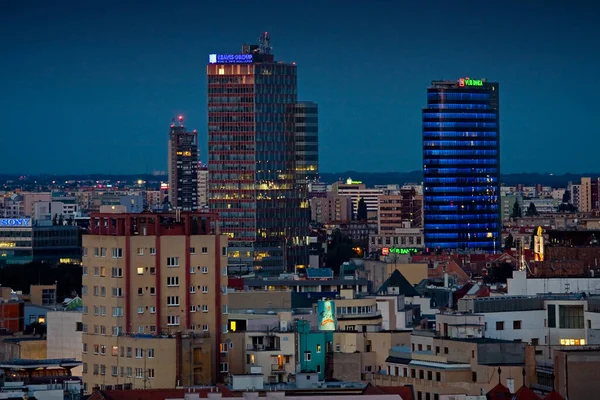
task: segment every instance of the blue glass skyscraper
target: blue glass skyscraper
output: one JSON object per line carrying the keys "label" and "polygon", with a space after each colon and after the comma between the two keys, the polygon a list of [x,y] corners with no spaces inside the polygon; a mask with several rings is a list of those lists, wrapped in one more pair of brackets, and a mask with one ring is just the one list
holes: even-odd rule
{"label": "blue glass skyscraper", "polygon": [[423,111],[424,226],[425,245],[431,250],[442,249],[479,249],[492,252],[500,249],[500,190],[499,186],[500,170],[499,87],[498,83],[461,77],[458,81],[434,81],[427,92],[427,106]]}

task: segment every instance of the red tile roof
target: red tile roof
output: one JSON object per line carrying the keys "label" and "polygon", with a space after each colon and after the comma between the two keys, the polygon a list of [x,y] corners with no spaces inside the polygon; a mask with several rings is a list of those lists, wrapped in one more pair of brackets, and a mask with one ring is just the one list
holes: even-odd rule
{"label": "red tile roof", "polygon": [[487,400],[502,400],[511,399],[512,395],[509,389],[505,386],[500,383],[498,383],[495,387],[490,390],[486,395]]}
{"label": "red tile roof", "polygon": [[529,388],[525,386],[522,386],[515,394],[513,397],[513,400],[543,400]]}
{"label": "red tile roof", "polygon": [[365,395],[385,395],[383,394],[392,395],[399,395],[402,400],[414,400],[413,391],[413,386],[376,386],[369,383],[365,388],[362,394]]}

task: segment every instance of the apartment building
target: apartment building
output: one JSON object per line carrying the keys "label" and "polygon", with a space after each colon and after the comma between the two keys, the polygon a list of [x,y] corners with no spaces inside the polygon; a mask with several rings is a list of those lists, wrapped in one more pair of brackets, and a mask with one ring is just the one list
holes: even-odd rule
{"label": "apartment building", "polygon": [[173,387],[178,384],[191,386],[220,380],[229,371],[221,336],[227,329],[227,237],[215,233],[216,215],[196,212],[125,214],[104,212],[91,215],[89,233],[83,238],[83,350],[83,378],[86,392],[96,387],[117,387],[125,384],[138,388],[150,387],[154,388]]}
{"label": "apartment building", "polygon": [[389,234],[393,234],[397,228],[413,228],[422,226],[422,196],[417,195],[415,188],[403,189],[396,194],[382,195],[378,196],[378,231],[380,235]]}
{"label": "apartment building", "polygon": [[336,194],[328,191],[325,197],[314,197],[310,199],[311,215],[311,220],[318,223],[325,224],[332,221],[351,221],[353,216],[352,199],[350,196]]}
{"label": "apartment building", "polygon": [[499,381],[499,371],[508,382],[522,382],[522,372],[525,364],[524,347],[522,343],[486,338],[480,335],[466,338],[453,336],[454,330],[449,329],[445,332],[415,330],[412,335],[410,347],[398,346],[391,349],[383,369],[372,376],[374,384],[380,386],[390,386],[413,385],[417,400],[438,400],[450,395],[474,396],[490,391]]}

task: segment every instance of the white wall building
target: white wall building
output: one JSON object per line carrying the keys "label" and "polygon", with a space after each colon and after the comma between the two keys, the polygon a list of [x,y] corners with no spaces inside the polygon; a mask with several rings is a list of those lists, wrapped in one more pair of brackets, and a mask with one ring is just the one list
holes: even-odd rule
{"label": "white wall building", "polygon": [[564,293],[575,293],[600,294],[600,278],[526,278],[526,271],[513,271],[513,277],[507,280],[507,294],[515,296],[530,296],[547,293],[553,293],[557,294]]}
{"label": "white wall building", "polygon": [[[47,331],[47,359],[74,358],[79,361],[82,359],[82,332],[83,328],[82,321],[82,312],[76,311],[48,311],[46,319]],[[74,367],[71,373],[75,376],[82,376],[82,366]]]}

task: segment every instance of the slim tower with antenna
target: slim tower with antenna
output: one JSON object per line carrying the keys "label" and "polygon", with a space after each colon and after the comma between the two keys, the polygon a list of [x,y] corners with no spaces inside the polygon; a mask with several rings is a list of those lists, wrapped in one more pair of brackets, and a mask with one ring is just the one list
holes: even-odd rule
{"label": "slim tower with antenna", "polygon": [[270,36],[268,32],[263,32],[265,33],[262,33],[259,39],[259,50],[261,54],[271,54],[272,47],[270,45]]}

